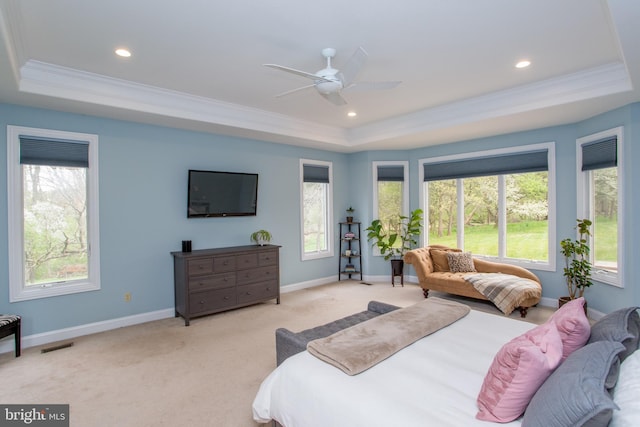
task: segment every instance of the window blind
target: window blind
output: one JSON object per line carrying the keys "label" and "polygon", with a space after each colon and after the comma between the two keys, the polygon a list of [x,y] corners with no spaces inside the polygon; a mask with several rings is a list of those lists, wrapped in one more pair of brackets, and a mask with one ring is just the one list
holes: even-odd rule
{"label": "window blind", "polygon": [[582,145],[582,171],[613,167],[617,167],[617,136],[613,136],[603,139],[583,144]]}
{"label": "window blind", "polygon": [[424,164],[424,181],[429,181],[497,175],[531,172],[544,171],[548,170],[548,149],[533,151],[464,159]]}
{"label": "window blind", "polygon": [[82,167],[87,168],[89,165],[89,141],[78,141],[47,139],[24,136],[20,136],[20,164],[26,164],[41,165],[75,167]]}
{"label": "window blind", "polygon": [[311,165],[305,164],[303,166],[303,182],[329,183],[329,168],[326,166]]}
{"label": "window blind", "polygon": [[404,166],[398,165],[384,165],[380,166],[377,166],[377,181],[387,181],[404,182]]}

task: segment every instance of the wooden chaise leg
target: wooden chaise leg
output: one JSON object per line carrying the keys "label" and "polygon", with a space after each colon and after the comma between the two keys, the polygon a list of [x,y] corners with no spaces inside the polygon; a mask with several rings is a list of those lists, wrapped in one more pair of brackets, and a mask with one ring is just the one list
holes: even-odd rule
{"label": "wooden chaise leg", "polygon": [[429,289],[423,289],[423,293],[425,298],[428,298]]}
{"label": "wooden chaise leg", "polygon": [[520,315],[521,313],[521,318],[525,318],[527,314],[528,308],[529,307],[521,307],[523,306],[519,307]]}

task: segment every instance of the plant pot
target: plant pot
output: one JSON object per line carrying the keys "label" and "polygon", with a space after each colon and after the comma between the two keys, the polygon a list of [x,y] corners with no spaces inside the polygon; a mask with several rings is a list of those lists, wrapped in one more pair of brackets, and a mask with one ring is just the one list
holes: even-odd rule
{"label": "plant pot", "polygon": [[352,223],[353,221],[353,216],[347,216],[346,218],[346,222],[348,223]]}
{"label": "plant pot", "polygon": [[[571,299],[569,296],[558,297],[558,308],[562,307],[562,306],[572,300]],[[585,314],[587,314],[587,302],[585,298],[584,302],[584,306],[583,306]]]}
{"label": "plant pot", "polygon": [[395,286],[395,282],[394,281],[396,276],[400,276],[401,278],[401,282],[402,286],[404,286],[403,282],[404,276],[403,278],[404,261],[401,259],[393,259],[392,261],[391,259],[392,279],[392,285]]}

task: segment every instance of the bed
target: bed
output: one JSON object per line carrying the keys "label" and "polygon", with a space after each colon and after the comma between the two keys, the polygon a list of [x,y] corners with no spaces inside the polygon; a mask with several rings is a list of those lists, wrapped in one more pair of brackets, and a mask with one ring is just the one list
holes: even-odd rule
{"label": "bed", "polygon": [[[471,310],[469,314],[452,324],[417,341],[360,374],[351,376],[305,351],[288,358],[263,381],[253,403],[254,420],[261,423],[275,421],[285,427],[318,427],[335,426],[364,427],[396,425],[406,427],[431,425],[438,426],[484,426],[491,425],[522,426],[522,417],[510,422],[496,424],[476,419],[478,394],[496,353],[509,341],[533,329],[538,325],[478,311]],[[640,354],[634,363],[640,364]],[[636,407],[634,417],[640,412]],[[637,338],[633,345],[637,348]]]}

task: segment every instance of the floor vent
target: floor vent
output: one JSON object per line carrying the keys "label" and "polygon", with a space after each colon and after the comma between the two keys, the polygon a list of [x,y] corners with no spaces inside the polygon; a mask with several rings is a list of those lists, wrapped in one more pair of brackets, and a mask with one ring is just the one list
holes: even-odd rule
{"label": "floor vent", "polygon": [[42,353],[46,353],[62,349],[72,347],[74,343],[73,342],[70,342],[66,343],[42,349],[41,352]]}

